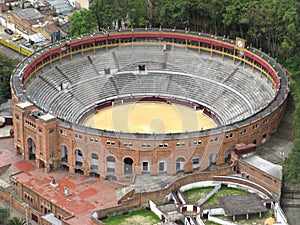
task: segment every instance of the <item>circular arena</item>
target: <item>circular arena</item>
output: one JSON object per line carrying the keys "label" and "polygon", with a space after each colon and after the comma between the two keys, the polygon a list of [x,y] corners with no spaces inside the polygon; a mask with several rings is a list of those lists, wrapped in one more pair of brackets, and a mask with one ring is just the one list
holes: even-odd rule
{"label": "circular arena", "polygon": [[[235,40],[192,32],[168,30],[136,30],[88,34],[54,43],[34,53],[22,61],[14,71],[11,80],[13,101],[14,143],[17,154],[22,154],[24,159],[35,160],[37,167],[43,167],[48,171],[60,168],[68,170],[72,173],[81,173],[87,176],[104,177],[119,180],[130,178],[134,174],[148,174],[152,175],[165,174],[172,175],[182,172],[187,173],[206,170],[212,165],[222,166],[231,164],[231,153],[238,143],[262,145],[275,133],[286,110],[286,102],[289,90],[288,77],[285,70],[272,58],[257,49],[247,46],[245,40],[239,38]],[[152,107],[152,111],[145,110]]]}

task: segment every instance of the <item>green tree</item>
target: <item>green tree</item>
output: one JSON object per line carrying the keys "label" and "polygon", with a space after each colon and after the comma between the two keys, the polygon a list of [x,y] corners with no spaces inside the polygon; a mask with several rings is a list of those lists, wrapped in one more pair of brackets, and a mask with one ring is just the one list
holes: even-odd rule
{"label": "green tree", "polygon": [[122,19],[125,21],[127,17],[127,13],[128,13],[130,9],[129,7],[128,0],[123,1],[119,0],[95,0],[92,4],[90,8],[91,12],[94,14],[99,31],[103,28],[106,29],[112,26],[113,21],[117,21],[119,23],[119,27]]}
{"label": "green tree", "polygon": [[14,217],[8,221],[7,225],[25,225],[26,223],[26,219],[22,217]]}
{"label": "green tree", "polygon": [[0,224],[5,224],[5,223],[10,216],[10,212],[8,208],[0,208]]}
{"label": "green tree", "polygon": [[7,101],[7,99],[10,99],[11,97],[10,82],[10,77],[12,72],[16,65],[17,65],[18,61],[10,58],[2,54],[0,54],[0,104]]}
{"label": "green tree", "polygon": [[131,27],[145,27],[149,22],[148,6],[146,1],[144,0],[131,0],[133,1],[128,1],[128,8],[130,9],[128,12],[128,18],[130,22]]}
{"label": "green tree", "polygon": [[283,174],[286,179],[290,185],[295,186],[300,184],[300,166],[299,162],[300,150],[300,70],[299,72],[300,64],[300,23],[300,19],[299,17],[300,5],[292,1],[289,8],[285,10],[282,16],[282,20],[284,25],[282,28],[283,30],[283,38],[281,46],[283,51],[282,55],[281,53],[282,60],[286,66],[293,74],[291,77],[292,95],[294,103],[294,109],[291,120],[294,128],[295,139],[293,143],[292,149],[288,156],[285,158],[283,166]]}
{"label": "green tree", "polygon": [[83,11],[75,12],[74,12],[72,16],[70,18],[71,22],[70,26],[68,30],[68,35],[71,36],[76,36],[82,34],[89,33],[94,31],[97,29],[97,25],[94,14],[89,10],[81,10]]}

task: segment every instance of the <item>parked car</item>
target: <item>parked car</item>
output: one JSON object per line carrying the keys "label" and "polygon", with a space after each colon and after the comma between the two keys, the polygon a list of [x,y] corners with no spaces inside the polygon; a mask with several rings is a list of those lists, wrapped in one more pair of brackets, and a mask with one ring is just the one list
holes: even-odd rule
{"label": "parked car", "polygon": [[4,30],[7,34],[12,35],[13,33],[14,32],[10,29],[9,28],[5,28]]}
{"label": "parked car", "polygon": [[31,48],[31,44],[28,42],[23,43],[24,46],[29,48],[30,46]]}
{"label": "parked car", "polygon": [[12,38],[13,41],[17,41],[22,39],[23,38],[22,35],[18,34],[16,35]]}

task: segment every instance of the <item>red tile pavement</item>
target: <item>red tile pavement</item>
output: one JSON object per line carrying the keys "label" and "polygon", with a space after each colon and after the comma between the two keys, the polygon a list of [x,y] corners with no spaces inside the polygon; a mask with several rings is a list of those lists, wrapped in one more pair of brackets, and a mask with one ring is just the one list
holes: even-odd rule
{"label": "red tile pavement", "polygon": [[[80,225],[91,224],[91,212],[94,210],[111,206],[116,205],[117,203],[114,190],[119,184],[98,178],[86,177],[79,174],[71,174],[63,170],[58,170],[46,173],[43,168],[39,169],[35,167],[34,161],[26,161],[21,159],[21,156],[17,156],[14,154],[13,143],[12,139],[0,139],[0,165],[11,163],[13,167],[24,172],[15,176],[17,180],[41,195],[45,198],[71,213],[75,213],[75,217],[68,222],[73,225],[80,224]],[[67,197],[63,195],[65,185],[68,185],[71,195]],[[56,183],[60,185],[56,188],[49,184],[55,177]]]}

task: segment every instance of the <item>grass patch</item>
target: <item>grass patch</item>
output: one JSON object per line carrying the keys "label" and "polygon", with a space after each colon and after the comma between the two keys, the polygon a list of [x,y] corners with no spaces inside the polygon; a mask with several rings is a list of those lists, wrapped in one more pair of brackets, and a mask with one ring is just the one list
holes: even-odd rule
{"label": "grass patch", "polygon": [[128,214],[124,215],[118,215],[110,217],[102,221],[107,225],[117,225],[115,224],[122,225],[141,225],[139,224],[148,225],[152,225],[161,222],[158,216],[151,211],[145,210],[136,210],[138,211],[129,212]]}
{"label": "grass patch", "polygon": [[226,188],[222,188],[202,205],[205,206],[214,205],[218,204],[218,197],[230,196],[233,195],[244,194],[248,194],[248,192],[244,190],[239,189],[235,188],[227,187]]}
{"label": "grass patch", "polygon": [[213,190],[214,187],[205,187],[201,188],[196,188],[185,191],[184,194],[187,199],[187,202],[191,204],[195,204],[198,201],[203,197]]}
{"label": "grass patch", "polygon": [[219,224],[212,221],[205,221],[205,223],[204,221],[205,225],[219,225]]}

